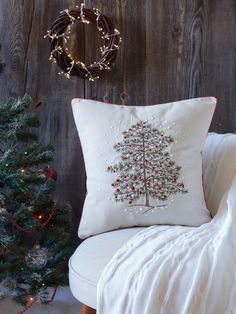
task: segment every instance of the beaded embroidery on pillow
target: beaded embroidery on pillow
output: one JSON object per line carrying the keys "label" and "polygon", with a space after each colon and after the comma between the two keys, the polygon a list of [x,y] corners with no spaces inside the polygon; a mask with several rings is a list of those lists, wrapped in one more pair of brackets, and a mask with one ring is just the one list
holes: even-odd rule
{"label": "beaded embroidery on pillow", "polygon": [[[120,159],[119,163],[108,167],[108,171],[112,173],[117,173],[117,179],[110,184],[115,189],[114,193],[115,201],[120,202],[128,202],[129,206],[124,209],[126,212],[139,214],[143,215],[158,209],[167,207],[165,202],[171,194],[183,193],[187,193],[184,183],[178,181],[179,179],[181,168],[172,160],[168,151],[168,147],[174,142],[173,138],[164,134],[164,132],[152,127],[153,126],[145,121],[140,121],[136,124],[131,126],[128,130],[123,132],[123,142],[118,142],[114,147],[115,151],[120,154]],[[157,199],[164,203],[158,204],[150,204],[150,197]],[[144,202],[141,204],[137,201],[144,197]]]}
{"label": "beaded embroidery on pillow", "polygon": [[81,143],[84,157],[87,177],[87,193],[79,229],[79,236],[83,238],[107,231],[135,226],[149,226],[155,224],[198,226],[209,221],[211,218],[205,202],[202,184],[202,158],[201,153],[216,104],[216,98],[208,97],[150,106],[120,106],[90,100],[76,99],[72,101],[73,112]]}

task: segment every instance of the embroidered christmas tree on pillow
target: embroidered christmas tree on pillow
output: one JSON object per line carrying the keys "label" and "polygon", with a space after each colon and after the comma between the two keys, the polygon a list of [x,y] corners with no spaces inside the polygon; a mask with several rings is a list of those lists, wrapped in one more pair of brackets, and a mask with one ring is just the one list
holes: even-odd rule
{"label": "embroidered christmas tree on pillow", "polygon": [[122,106],[103,103],[90,100],[76,99],[72,101],[73,112],[82,145],[87,177],[87,193],[79,229],[79,236],[83,238],[100,233],[116,229],[137,226],[148,226],[158,224],[198,226],[211,220],[205,202],[202,185],[202,158],[201,153],[216,104],[216,98],[208,97],[150,106]]}
{"label": "embroidered christmas tree on pillow", "polygon": [[[166,207],[164,203],[161,205],[150,204],[150,196],[164,202],[172,194],[183,193],[187,193],[183,183],[178,181],[181,167],[176,165],[171,159],[170,154],[167,149],[175,141],[172,137],[166,135],[146,122],[141,121],[128,129],[128,131],[123,132],[123,142],[115,144],[114,148],[121,156],[121,161],[117,164],[108,167],[108,171],[119,174],[116,180],[111,184],[115,190],[114,194],[116,202],[128,202],[130,206],[126,211],[131,212],[131,207],[139,210],[141,214],[145,214],[151,210]],[[135,201],[144,198],[144,203],[140,203]]]}

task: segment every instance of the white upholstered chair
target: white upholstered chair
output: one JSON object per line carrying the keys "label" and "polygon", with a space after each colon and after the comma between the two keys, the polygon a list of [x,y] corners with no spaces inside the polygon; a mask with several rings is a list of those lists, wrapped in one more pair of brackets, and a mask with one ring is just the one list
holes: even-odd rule
{"label": "white upholstered chair", "polygon": [[[84,304],[84,313],[96,313],[96,291],[99,278],[104,268],[110,259],[123,244],[143,228],[137,227],[132,228],[121,229],[91,237],[85,240],[76,250],[70,260],[69,265],[69,273],[70,287],[73,294],[78,300]],[[207,138],[203,152],[203,179],[204,189],[207,205],[213,217],[216,214],[219,204],[224,193],[229,187],[233,176],[236,170],[236,135],[232,134],[222,134],[210,133]]]}

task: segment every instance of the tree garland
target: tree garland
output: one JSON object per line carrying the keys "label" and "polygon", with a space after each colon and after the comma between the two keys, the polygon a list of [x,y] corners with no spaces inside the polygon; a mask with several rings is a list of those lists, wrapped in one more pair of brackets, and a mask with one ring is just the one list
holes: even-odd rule
{"label": "tree garland", "polygon": [[[50,41],[50,48],[51,52],[49,60],[54,60],[64,72],[59,72],[59,74],[64,74],[68,79],[72,75],[77,75],[85,79],[92,81],[99,78],[99,73],[109,69],[114,62],[118,52],[121,41],[120,32],[116,29],[111,21],[108,17],[100,13],[97,8],[90,9],[84,8],[85,4],[83,2],[80,7],[78,6],[74,9],[61,11],[60,16],[56,19],[51,28],[43,38],[49,37]],[[105,40],[104,45],[100,49],[102,55],[100,59],[89,65],[86,64],[79,60],[74,60],[72,56],[67,53],[68,49],[66,46],[71,32],[71,25],[78,21],[88,25],[91,22],[96,23],[98,31],[102,33],[101,38]]]}
{"label": "tree garland", "polygon": [[[30,234],[35,234],[35,231],[27,229],[28,228],[23,227],[16,222],[18,221],[16,221],[11,213],[7,211],[7,209],[3,207],[2,209],[6,214],[9,219],[17,229],[25,233]],[[48,217],[44,223],[42,224],[42,228],[46,227],[47,225],[50,221],[57,210],[57,209],[55,206],[50,213]],[[40,221],[42,219],[42,215],[40,215],[37,217]]]}

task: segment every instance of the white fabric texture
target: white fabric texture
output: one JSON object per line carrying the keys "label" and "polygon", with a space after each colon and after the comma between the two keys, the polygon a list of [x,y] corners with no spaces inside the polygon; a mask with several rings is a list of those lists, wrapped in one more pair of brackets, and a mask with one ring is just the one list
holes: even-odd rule
{"label": "white fabric texture", "polygon": [[105,267],[111,259],[114,254],[119,250],[121,246],[129,240],[133,236],[142,230],[144,228],[129,228],[127,229],[122,229],[101,234],[87,239],[80,244],[70,259],[69,264],[69,276],[70,288],[75,298],[76,298],[82,303],[96,309],[97,285],[102,272]]}
{"label": "white fabric texture", "polygon": [[[230,152],[234,151],[236,145],[235,140],[236,136],[228,134],[219,136],[211,133],[205,146],[204,169],[206,170],[204,182],[207,189],[206,196],[212,206],[214,217],[211,221],[199,227],[165,226],[153,226],[145,229],[128,241],[113,257],[104,270],[99,280],[97,294],[97,314],[157,314],[232,314],[236,313],[236,170],[235,158],[230,158]],[[218,193],[216,201],[212,201],[212,193]],[[226,151],[229,146],[229,153]]]}
{"label": "white fabric texture", "polygon": [[236,168],[236,135],[228,133],[229,134],[223,134],[209,133],[204,146],[203,153],[203,183],[207,206],[210,211],[212,216],[216,214],[221,199],[224,193],[228,190],[231,183],[234,172]]}
{"label": "white fabric texture", "polygon": [[149,226],[155,224],[198,226],[209,221],[210,217],[204,198],[202,184],[202,158],[201,153],[217,100],[212,97],[206,97],[153,106],[122,106],[107,104],[90,100],[76,99],[72,100],[72,107],[75,120],[82,146],[87,176],[87,192],[79,232],[80,239],[104,232],[116,229],[134,226]]}

